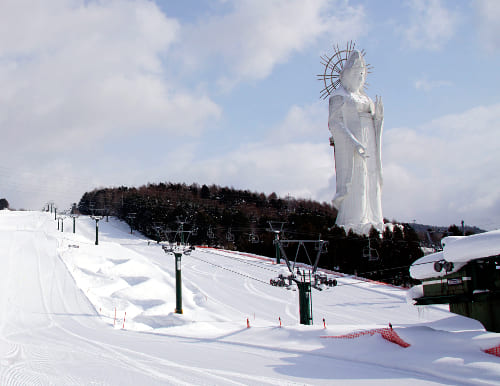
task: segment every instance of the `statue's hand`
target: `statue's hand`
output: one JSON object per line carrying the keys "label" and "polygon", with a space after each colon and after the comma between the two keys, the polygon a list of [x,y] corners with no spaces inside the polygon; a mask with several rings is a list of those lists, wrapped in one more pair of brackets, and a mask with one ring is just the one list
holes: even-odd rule
{"label": "statue's hand", "polygon": [[364,146],[358,143],[355,147],[358,154],[364,159],[366,159],[367,158],[366,149]]}
{"label": "statue's hand", "polygon": [[382,120],[384,115],[384,109],[382,101],[382,98],[378,96],[376,96],[375,105],[374,119],[378,120]]}

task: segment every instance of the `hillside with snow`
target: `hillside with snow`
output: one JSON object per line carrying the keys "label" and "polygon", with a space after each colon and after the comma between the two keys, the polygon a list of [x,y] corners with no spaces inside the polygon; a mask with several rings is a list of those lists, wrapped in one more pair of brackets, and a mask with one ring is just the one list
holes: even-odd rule
{"label": "hillside with snow", "polygon": [[[64,232],[59,231],[53,214],[37,212],[0,211],[0,385],[59,384],[149,385],[154,384],[338,384],[346,385],[457,384],[500,384],[500,358],[483,352],[500,344],[500,334],[486,332],[477,321],[449,313],[446,306],[416,307],[408,303],[406,290],[335,273],[338,286],[312,292],[313,326],[299,325],[298,291],[270,286],[269,280],[284,272],[286,267],[274,264],[272,259],[220,250],[199,248],[182,258],[183,314],[175,314],[175,276],[174,257],[164,252],[161,246],[137,234],[130,235],[127,225],[111,218],[99,221],[99,245],[95,245],[95,222],[85,215],[76,220],[76,234],[72,232],[71,219],[65,219]],[[386,331],[390,323],[407,348],[388,341],[377,331]]]}

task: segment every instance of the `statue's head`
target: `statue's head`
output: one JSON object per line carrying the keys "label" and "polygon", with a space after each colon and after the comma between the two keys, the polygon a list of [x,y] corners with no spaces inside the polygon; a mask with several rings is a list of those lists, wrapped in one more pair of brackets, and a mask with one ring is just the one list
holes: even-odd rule
{"label": "statue's head", "polygon": [[340,74],[340,80],[342,85],[347,91],[352,92],[356,92],[360,91],[363,87],[365,83],[367,71],[367,67],[361,52],[357,50],[353,50],[350,54]]}

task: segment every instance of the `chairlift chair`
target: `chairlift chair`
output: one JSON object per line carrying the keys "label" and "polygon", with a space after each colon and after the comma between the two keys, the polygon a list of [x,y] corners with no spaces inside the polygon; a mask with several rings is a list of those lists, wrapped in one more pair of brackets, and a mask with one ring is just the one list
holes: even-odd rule
{"label": "chairlift chair", "polygon": [[371,243],[369,238],[368,240],[368,246],[364,247],[363,250],[363,256],[364,258],[368,258],[368,261],[377,261],[379,260],[379,256],[378,251],[374,248],[371,247]]}
{"label": "chairlift chair", "polygon": [[231,233],[231,228],[229,228],[226,234],[226,238],[228,242],[234,242],[235,238],[234,234]]}
{"label": "chairlift chair", "polygon": [[373,248],[371,248],[370,251],[370,255],[368,260],[371,261],[378,261],[380,258],[377,250]]}
{"label": "chairlift chair", "polygon": [[364,249],[363,247],[363,256],[364,258],[368,258],[368,261],[377,261],[379,260],[379,256],[378,251],[374,248],[369,247],[365,247]]}
{"label": "chairlift chair", "polygon": [[260,241],[259,236],[257,234],[251,233],[249,236],[249,241],[252,243],[259,243]]}

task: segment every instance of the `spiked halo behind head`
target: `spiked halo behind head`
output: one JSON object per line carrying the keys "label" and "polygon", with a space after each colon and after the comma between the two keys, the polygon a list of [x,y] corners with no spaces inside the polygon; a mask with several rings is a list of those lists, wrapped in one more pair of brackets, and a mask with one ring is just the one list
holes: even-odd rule
{"label": "spiked halo behind head", "polygon": [[[344,63],[348,60],[350,54],[355,48],[355,43],[351,41],[347,43],[346,48],[341,50],[338,45],[333,47],[334,51],[333,55],[329,56],[327,55],[321,56],[321,64],[323,64],[325,68],[324,73],[317,75],[318,80],[323,81],[324,87],[320,93],[320,97],[325,100],[340,84],[340,75],[344,67]],[[372,66],[366,63],[367,72],[371,73]],[[361,49],[361,54],[365,57],[365,51]]]}

